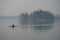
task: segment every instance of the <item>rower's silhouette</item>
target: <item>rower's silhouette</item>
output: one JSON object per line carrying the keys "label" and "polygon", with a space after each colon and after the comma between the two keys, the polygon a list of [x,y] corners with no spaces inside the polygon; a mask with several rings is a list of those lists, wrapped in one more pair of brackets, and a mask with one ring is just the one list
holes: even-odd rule
{"label": "rower's silhouette", "polygon": [[13,23],[12,26],[8,26],[11,27],[14,29],[16,27]]}

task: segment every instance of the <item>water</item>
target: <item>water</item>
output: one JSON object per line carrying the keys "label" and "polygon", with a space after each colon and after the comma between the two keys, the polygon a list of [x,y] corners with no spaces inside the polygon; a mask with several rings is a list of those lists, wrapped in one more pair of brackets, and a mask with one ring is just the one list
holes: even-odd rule
{"label": "water", "polygon": [[[42,28],[42,29],[38,27],[40,26],[35,27],[37,26],[34,26],[28,25],[22,26],[19,24],[19,20],[17,19],[7,19],[9,20],[5,19],[4,20],[0,20],[0,40],[60,40],[59,36],[60,38],[60,30],[59,32],[60,28],[59,25],[60,27],[60,22],[54,22],[50,28]],[[16,27],[14,29],[8,26],[12,25],[10,24],[14,24],[18,27]]]}

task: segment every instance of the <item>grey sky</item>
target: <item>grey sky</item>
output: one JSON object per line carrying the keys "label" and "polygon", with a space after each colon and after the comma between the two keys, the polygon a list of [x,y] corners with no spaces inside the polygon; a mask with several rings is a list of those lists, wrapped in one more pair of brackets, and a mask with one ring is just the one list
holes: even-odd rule
{"label": "grey sky", "polygon": [[60,0],[0,0],[0,15],[5,16],[17,16],[21,13],[26,12],[26,11],[30,13],[31,12],[35,10],[38,10],[38,7],[40,9],[49,11],[55,14],[59,14],[60,12],[60,5],[59,4]]}

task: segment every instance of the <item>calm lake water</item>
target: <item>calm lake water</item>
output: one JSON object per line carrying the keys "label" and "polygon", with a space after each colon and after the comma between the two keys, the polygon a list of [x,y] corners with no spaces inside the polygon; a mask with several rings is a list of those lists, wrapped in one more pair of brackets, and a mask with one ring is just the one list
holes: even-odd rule
{"label": "calm lake water", "polygon": [[[56,22],[56,20],[51,26],[50,28],[50,26],[43,28],[45,27],[42,28],[41,26],[41,28],[38,26],[25,25],[25,26],[20,25],[19,20],[17,19],[3,19],[5,20],[1,19],[0,22],[0,40],[60,40],[60,30],[59,32],[60,28],[60,22]],[[14,29],[8,26],[13,25],[11,24],[15,24],[17,27],[14,28]]]}

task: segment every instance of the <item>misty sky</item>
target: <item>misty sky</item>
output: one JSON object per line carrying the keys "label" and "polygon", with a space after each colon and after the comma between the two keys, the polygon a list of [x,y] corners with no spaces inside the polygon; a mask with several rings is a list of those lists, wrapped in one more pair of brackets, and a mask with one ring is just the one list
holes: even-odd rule
{"label": "misty sky", "polygon": [[35,10],[36,10],[40,9],[49,11],[55,14],[60,14],[60,3],[59,5],[60,0],[0,0],[0,16],[20,16],[18,15],[24,12],[25,13],[27,11],[29,13]]}

